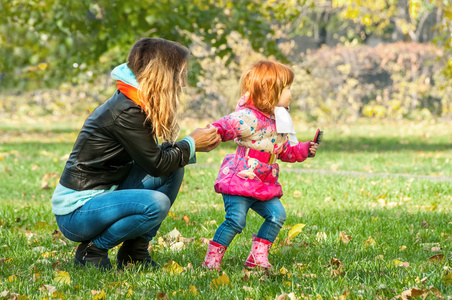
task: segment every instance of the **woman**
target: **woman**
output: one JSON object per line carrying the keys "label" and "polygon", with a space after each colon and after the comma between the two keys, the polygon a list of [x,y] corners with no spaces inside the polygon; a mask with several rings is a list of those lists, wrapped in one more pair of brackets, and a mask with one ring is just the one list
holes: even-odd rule
{"label": "woman", "polygon": [[[210,151],[219,144],[220,140],[215,128],[198,128],[179,142],[174,142],[179,132],[176,115],[181,87],[185,85],[187,71],[188,49],[177,43],[157,38],[144,38],[134,44],[128,56],[127,63],[113,69],[112,77],[117,80],[118,89],[110,99],[94,110],[83,125],[52,198],[52,209],[61,232],[70,240],[81,243],[77,249],[74,260],[76,265],[93,265],[101,269],[112,268],[107,251],[123,242],[117,254],[117,264],[119,268],[129,263],[142,263],[149,267],[157,266],[148,253],[148,243],[155,235],[176,197],[183,178],[184,166],[195,161],[195,151]],[[166,142],[158,146],[157,137]]]}

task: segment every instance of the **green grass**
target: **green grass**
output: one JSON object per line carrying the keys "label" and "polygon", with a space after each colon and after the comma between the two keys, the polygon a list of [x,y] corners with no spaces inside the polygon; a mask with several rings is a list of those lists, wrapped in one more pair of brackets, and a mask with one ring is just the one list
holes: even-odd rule
{"label": "green grass", "polygon": [[[198,164],[187,167],[182,188],[170,215],[163,223],[157,236],[151,244],[153,258],[163,266],[172,261],[177,263],[172,272],[169,267],[150,272],[136,266],[126,270],[103,273],[91,268],[81,269],[74,266],[72,261],[77,245],[61,236],[51,211],[50,199],[73,143],[80,124],[76,119],[58,123],[30,122],[23,126],[18,122],[0,124],[0,284],[0,298],[11,299],[15,294],[32,299],[53,298],[76,299],[92,299],[103,290],[107,299],[146,299],[167,296],[171,299],[227,299],[275,299],[277,295],[293,293],[298,298],[324,299],[339,298],[342,294],[352,299],[390,299],[413,287],[431,291],[427,299],[435,299],[434,290],[443,296],[452,295],[452,286],[445,276],[451,272],[452,232],[451,204],[452,196],[452,129],[446,123],[431,123],[417,124],[406,122],[381,123],[365,121],[351,125],[320,125],[325,131],[325,137],[316,157],[301,164],[282,164],[281,179],[285,194],[282,201],[287,211],[286,227],[280,233],[270,253],[270,260],[274,267],[270,272],[255,271],[245,276],[242,265],[248,254],[252,234],[258,231],[262,219],[253,212],[249,214],[244,232],[236,237],[226,253],[221,272],[204,271],[200,266],[206,251],[205,239],[211,239],[216,229],[224,219],[222,198],[212,189],[223,154],[234,151],[233,143],[225,143],[212,152],[198,154]],[[175,228],[187,239],[182,250],[170,250],[175,241],[166,235]],[[299,140],[310,139],[317,124],[298,128]],[[288,241],[290,227],[300,223],[306,224],[301,233]],[[211,282],[224,273],[229,279],[229,284],[216,286]],[[58,281],[58,271],[67,271],[69,282]],[[348,244],[341,241],[341,233],[352,237]],[[428,259],[441,253],[445,258],[436,262]],[[110,258],[115,262],[116,247],[110,251]],[[330,263],[334,257],[341,262],[341,267]],[[190,292],[190,286],[195,287],[197,294]]]}

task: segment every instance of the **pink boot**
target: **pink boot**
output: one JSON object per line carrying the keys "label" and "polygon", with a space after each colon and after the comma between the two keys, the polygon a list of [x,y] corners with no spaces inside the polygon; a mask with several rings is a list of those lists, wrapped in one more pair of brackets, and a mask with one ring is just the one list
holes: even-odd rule
{"label": "pink boot", "polygon": [[212,241],[210,241],[208,246],[207,253],[205,257],[204,261],[202,264],[203,267],[209,269],[214,269],[218,270],[220,269],[220,265],[227,247]]}
{"label": "pink boot", "polygon": [[252,244],[251,251],[245,263],[245,266],[252,268],[258,267],[263,268],[271,268],[271,264],[268,261],[268,254],[272,244],[271,242],[257,237],[253,234],[253,240]]}

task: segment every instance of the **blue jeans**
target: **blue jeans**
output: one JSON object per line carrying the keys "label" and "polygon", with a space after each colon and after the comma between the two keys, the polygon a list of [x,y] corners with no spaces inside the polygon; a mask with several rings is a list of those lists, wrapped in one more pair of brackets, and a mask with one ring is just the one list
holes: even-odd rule
{"label": "blue jeans", "polygon": [[177,196],[184,174],[183,168],[177,170],[169,175],[158,177],[149,176],[140,166],[135,165],[126,179],[117,190],[96,195],[75,211],[66,215],[56,215],[56,221],[63,235],[69,239],[76,242],[91,241],[101,249],[110,249],[124,241],[140,236],[150,241],[156,234],[162,222],[166,217]]}
{"label": "blue jeans", "polygon": [[242,232],[246,224],[246,217],[249,209],[252,209],[265,219],[256,236],[273,243],[276,238],[286,219],[286,213],[284,208],[279,199],[276,197],[268,201],[261,201],[253,198],[240,196],[223,194],[223,198],[226,213],[225,220],[217,230],[214,236],[213,241],[224,246],[229,246],[235,236]]}

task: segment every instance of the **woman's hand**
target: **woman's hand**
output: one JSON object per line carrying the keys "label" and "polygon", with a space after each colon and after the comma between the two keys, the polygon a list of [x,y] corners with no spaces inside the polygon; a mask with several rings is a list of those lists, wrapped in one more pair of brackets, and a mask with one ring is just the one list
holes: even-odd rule
{"label": "woman's hand", "polygon": [[208,152],[212,150],[218,146],[221,141],[221,136],[217,133],[217,129],[209,124],[204,128],[198,128],[191,133],[190,132],[190,136],[194,139],[196,148],[195,151],[198,152]]}
{"label": "woman's hand", "polygon": [[315,143],[311,141],[310,144],[309,153],[310,151],[311,157],[314,157],[316,153],[317,149],[319,145],[318,143]]}

